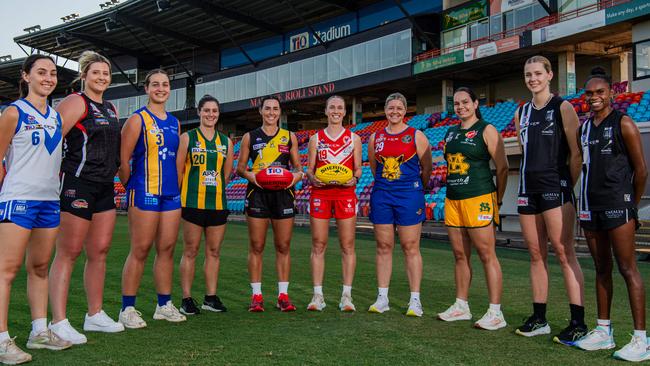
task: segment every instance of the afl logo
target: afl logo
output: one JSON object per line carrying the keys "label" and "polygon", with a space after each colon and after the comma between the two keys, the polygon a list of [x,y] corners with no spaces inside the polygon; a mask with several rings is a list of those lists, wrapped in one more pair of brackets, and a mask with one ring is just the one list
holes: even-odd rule
{"label": "afl logo", "polygon": [[410,135],[406,135],[402,137],[401,141],[404,143],[410,143],[412,140],[412,136]]}

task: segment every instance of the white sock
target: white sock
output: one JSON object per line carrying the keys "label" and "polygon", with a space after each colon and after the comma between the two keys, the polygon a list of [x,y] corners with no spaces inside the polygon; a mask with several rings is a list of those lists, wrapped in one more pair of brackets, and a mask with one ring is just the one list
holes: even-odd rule
{"label": "white sock", "polygon": [[32,334],[34,334],[35,335],[47,330],[47,319],[45,318],[40,318],[32,321]]}
{"label": "white sock", "polygon": [[279,294],[286,293],[288,293],[288,290],[289,282],[278,282],[278,290]]}
{"label": "white sock", "polygon": [[461,298],[456,298],[456,303],[464,307],[468,307],[468,303],[467,300],[459,299]]}
{"label": "white sock", "polygon": [[634,332],[634,336],[638,337],[642,337],[640,338],[647,343],[647,339],[646,332],[645,330],[636,330],[635,328]]}
{"label": "white sock", "polygon": [[315,286],[313,287],[314,291],[315,296],[316,295],[320,295],[322,296],[323,294],[323,290],[322,286]]}
{"label": "white sock", "polygon": [[0,343],[4,342],[5,341],[10,339],[9,332],[7,331],[3,332],[0,332]]}
{"label": "white sock", "polygon": [[489,305],[489,309],[494,311],[499,312],[501,311],[501,307],[500,304],[494,304],[490,303]]}
{"label": "white sock", "polygon": [[383,297],[387,298],[388,296],[388,287],[384,288],[380,288],[382,287],[378,288],[378,295],[379,297]]}
{"label": "white sock", "polygon": [[261,287],[261,282],[250,283],[252,289],[253,295],[260,295],[262,294]]}
{"label": "white sock", "polygon": [[342,295],[347,295],[351,296],[351,294],[352,286],[343,285]]}
{"label": "white sock", "polygon": [[420,296],[420,292],[410,292],[410,301],[419,301]]}
{"label": "white sock", "polygon": [[602,328],[604,329],[609,333],[610,333],[611,321],[610,319],[597,319],[597,326]]}

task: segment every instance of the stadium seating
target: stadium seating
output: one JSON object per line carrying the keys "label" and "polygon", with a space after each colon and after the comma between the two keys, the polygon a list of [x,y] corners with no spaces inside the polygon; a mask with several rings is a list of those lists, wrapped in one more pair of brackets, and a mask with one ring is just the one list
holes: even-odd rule
{"label": "stadium seating", "polygon": [[[444,220],[445,185],[447,168],[443,156],[443,138],[450,127],[461,122],[454,114],[440,113],[415,115],[407,119],[407,124],[423,132],[430,142],[434,164],[429,184],[425,189],[426,215],[428,220]],[[370,171],[367,142],[371,134],[387,126],[387,120],[360,123],[349,128],[362,139],[363,173],[356,188],[356,192],[359,199],[358,212],[360,216],[368,216],[370,196],[374,180]],[[490,106],[479,106],[482,117],[497,128],[504,138],[515,137],[516,133],[513,116],[520,103],[506,101]],[[613,105],[615,109],[625,112],[636,122],[650,121],[650,91],[637,93],[621,93],[615,97]],[[237,176],[233,169],[231,180],[226,189],[228,200],[228,208],[232,213],[243,214],[247,181]],[[296,209],[298,214],[307,214],[312,187],[306,177],[296,185]],[[578,93],[562,97],[572,104],[582,122],[589,117],[589,107],[585,100],[584,93],[581,89]],[[295,133],[298,141],[301,164],[305,170],[308,160],[307,149],[309,139],[317,130],[303,130]],[[126,202],[124,188],[116,178],[115,189],[118,208],[126,208]],[[236,167],[241,142],[237,142],[234,146],[235,163]]]}

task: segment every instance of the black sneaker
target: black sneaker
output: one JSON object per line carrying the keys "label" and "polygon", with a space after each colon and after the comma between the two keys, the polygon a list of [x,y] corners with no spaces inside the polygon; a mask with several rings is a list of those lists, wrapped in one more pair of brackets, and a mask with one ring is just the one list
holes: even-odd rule
{"label": "black sneaker", "polygon": [[532,315],[527,319],[525,320],[523,325],[519,326],[515,331],[515,333],[526,337],[531,337],[539,335],[550,334],[551,330],[546,320],[540,319],[534,315]]}
{"label": "black sneaker", "polygon": [[583,324],[572,323],[563,330],[557,335],[552,340],[557,343],[562,344],[569,346],[574,346],[576,342],[581,338],[587,334],[588,330],[587,326]]}
{"label": "black sneaker", "polygon": [[215,312],[226,312],[227,308],[223,305],[219,297],[217,296],[211,296],[205,298],[202,306],[200,307],[204,310]]}
{"label": "black sneaker", "polygon": [[186,315],[193,315],[200,314],[200,311],[194,299],[190,297],[182,299],[182,303],[180,308],[180,312]]}

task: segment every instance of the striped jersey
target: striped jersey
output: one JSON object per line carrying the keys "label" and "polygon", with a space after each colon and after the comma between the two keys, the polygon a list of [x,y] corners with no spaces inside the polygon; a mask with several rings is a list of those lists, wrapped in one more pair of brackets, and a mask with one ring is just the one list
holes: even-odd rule
{"label": "striped jersey", "polygon": [[569,148],[564,130],[561,112],[562,97],[553,96],[544,107],[537,109],[531,101],[519,108],[519,138],[522,148],[522,155],[520,169],[519,194],[538,193],[559,193],[564,188],[570,188],[571,177],[568,164]]}
{"label": "striped jersey", "polygon": [[11,104],[20,113],[14,135],[6,153],[6,168],[7,172],[0,191],[0,201],[21,200],[59,201],[60,185],[59,175],[62,157],[62,122],[58,113],[51,107],[47,106],[47,112],[43,114],[25,99],[19,99]]}
{"label": "striped jersey", "polygon": [[491,157],[483,137],[484,130],[488,125],[486,121],[480,120],[467,129],[462,129],[460,124],[449,129],[444,139],[445,143],[444,153],[448,169],[446,184],[447,186],[446,197],[452,200],[460,200],[479,196],[496,191],[491,169],[489,164]]}
{"label": "striped jersey", "polygon": [[178,184],[176,161],[176,155],[179,144],[179,138],[180,124],[177,118],[168,113],[165,120],[160,119],[145,107],[133,112],[141,117],[141,131],[132,156],[132,172],[126,188],[143,191],[150,194],[166,196],[176,196],[180,194]]}
{"label": "striped jersey", "polygon": [[399,190],[403,191],[412,190],[423,190],[420,174],[421,168],[416,146],[416,129],[409,126],[403,131],[397,134],[391,134],[385,129],[376,132],[374,142],[376,166],[374,189],[393,190]]}
{"label": "striped jersey", "polygon": [[[332,164],[342,164],[354,172],[354,144],[353,133],[348,129],[343,129],[338,136],[332,137],[327,132],[327,128],[317,132],[317,149],[315,170],[325,165]],[[327,185],[323,187],[313,187],[313,191],[317,191],[320,194],[325,194],[337,196],[344,194],[348,195],[355,193],[355,187],[342,187],[334,185]]]}
{"label": "striped jersey", "polygon": [[97,103],[82,93],[77,94],[83,98],[86,110],[84,114],[66,136],[64,142],[64,156],[61,170],[66,173],[92,182],[113,182],[115,175],[120,164],[120,153],[121,127],[114,106],[108,101]]}
{"label": "striped jersey", "polygon": [[268,136],[261,127],[249,132],[249,144],[250,158],[253,162],[252,167],[252,171],[256,173],[268,167],[281,167],[287,169],[289,168],[291,143],[291,138],[289,130],[278,128],[277,132],[272,136]]}
{"label": "striped jersey", "polygon": [[592,210],[597,211],[635,207],[633,179],[634,172],[623,139],[621,128],[621,120],[624,114],[616,110],[612,111],[597,127],[593,122],[593,118],[589,118],[580,128],[580,139],[583,158],[582,171],[580,186],[581,190],[580,199],[580,216]]}
{"label": "striped jersey", "polygon": [[223,210],[227,208],[226,197],[224,167],[228,150],[228,137],[216,130],[212,139],[207,139],[198,127],[187,132],[189,136],[189,141],[181,190],[181,197],[182,207],[213,210]]}

